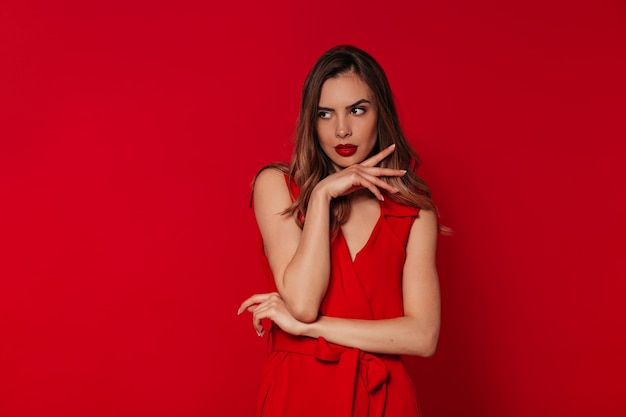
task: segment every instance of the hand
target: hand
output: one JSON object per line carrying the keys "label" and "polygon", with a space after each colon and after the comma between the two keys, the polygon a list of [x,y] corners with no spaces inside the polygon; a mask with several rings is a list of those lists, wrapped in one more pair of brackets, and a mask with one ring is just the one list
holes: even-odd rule
{"label": "hand", "polygon": [[289,312],[283,300],[277,292],[256,294],[245,300],[238,309],[238,315],[246,311],[253,313],[253,326],[259,336],[263,336],[265,331],[261,323],[262,319],[270,319],[284,331],[294,335],[301,335],[307,325],[295,319]]}
{"label": "hand", "polygon": [[401,170],[377,167],[378,164],[392,153],[395,149],[395,145],[392,145],[377,154],[358,164],[353,165],[332,174],[320,181],[315,188],[319,190],[323,190],[327,195],[333,198],[349,194],[359,189],[366,188],[371,191],[377,199],[383,201],[384,199],[379,188],[387,191],[390,193],[395,193],[399,191],[379,177],[392,176],[400,177],[406,174],[406,170]]}

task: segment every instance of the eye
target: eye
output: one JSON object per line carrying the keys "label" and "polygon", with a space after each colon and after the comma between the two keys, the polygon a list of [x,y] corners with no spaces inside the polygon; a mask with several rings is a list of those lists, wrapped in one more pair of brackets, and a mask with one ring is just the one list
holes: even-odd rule
{"label": "eye", "polygon": [[322,119],[326,119],[330,118],[331,114],[330,112],[326,111],[319,111],[318,113],[318,117]]}
{"label": "eye", "polygon": [[351,110],[351,112],[352,114],[357,115],[361,115],[365,113],[366,111],[366,109],[362,107],[356,107]]}

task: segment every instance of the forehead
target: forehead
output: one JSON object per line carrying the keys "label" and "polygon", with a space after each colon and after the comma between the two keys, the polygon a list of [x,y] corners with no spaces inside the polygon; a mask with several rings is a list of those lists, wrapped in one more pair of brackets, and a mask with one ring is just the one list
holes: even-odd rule
{"label": "forehead", "polygon": [[341,74],[335,77],[326,80],[322,86],[319,105],[322,107],[347,106],[362,99],[367,99],[373,102],[373,96],[370,88],[359,76],[353,73]]}

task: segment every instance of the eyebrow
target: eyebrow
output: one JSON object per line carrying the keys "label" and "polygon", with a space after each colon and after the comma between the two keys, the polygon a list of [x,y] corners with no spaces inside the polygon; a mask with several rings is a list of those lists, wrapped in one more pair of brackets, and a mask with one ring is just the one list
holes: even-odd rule
{"label": "eyebrow", "polygon": [[[357,107],[361,104],[366,103],[371,104],[370,100],[365,99],[361,99],[356,102],[345,107],[346,111],[347,110]],[[334,111],[334,109],[333,108],[318,106],[318,111]]]}

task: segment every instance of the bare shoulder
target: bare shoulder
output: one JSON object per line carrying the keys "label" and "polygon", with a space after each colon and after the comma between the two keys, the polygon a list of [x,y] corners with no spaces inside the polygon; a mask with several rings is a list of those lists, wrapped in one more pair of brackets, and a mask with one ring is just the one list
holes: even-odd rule
{"label": "bare shoulder", "polygon": [[253,193],[254,209],[257,217],[261,214],[276,214],[283,211],[291,205],[292,201],[285,176],[283,172],[274,168],[268,168],[261,171],[256,177],[253,188]]}
{"label": "bare shoulder", "polygon": [[254,214],[262,236],[265,254],[268,258],[272,270],[275,276],[281,276],[286,266],[293,256],[298,246],[301,234],[301,230],[295,220],[295,214],[284,213],[292,205],[292,198],[289,190],[284,172],[271,167],[262,170],[257,176],[253,188]]}
{"label": "bare shoulder", "polygon": [[267,191],[270,192],[280,192],[282,188],[287,192],[287,184],[285,178],[285,174],[278,169],[274,168],[265,168],[257,174],[254,183],[254,193]]}
{"label": "bare shoulder", "polygon": [[420,227],[433,229],[438,230],[438,218],[435,212],[431,210],[421,209],[419,212],[418,216],[415,221]]}
{"label": "bare shoulder", "polygon": [[411,228],[407,248],[408,249],[430,252],[434,252],[439,231],[438,219],[437,215],[434,211],[421,209]]}

